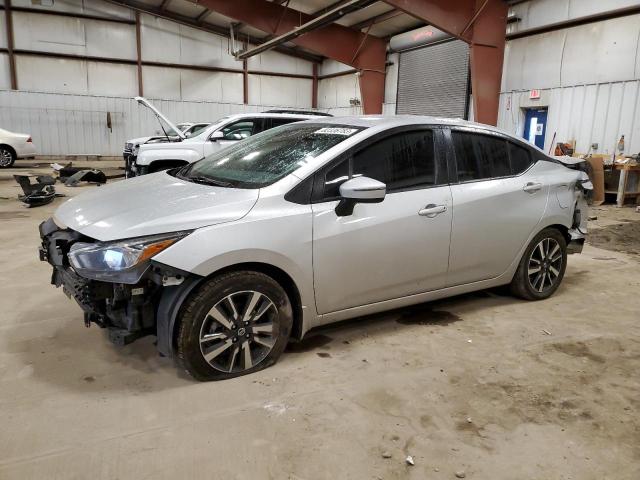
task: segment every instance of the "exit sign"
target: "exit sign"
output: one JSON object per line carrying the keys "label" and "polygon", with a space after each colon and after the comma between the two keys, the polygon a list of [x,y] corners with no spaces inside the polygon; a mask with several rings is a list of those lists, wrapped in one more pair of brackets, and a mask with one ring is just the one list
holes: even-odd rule
{"label": "exit sign", "polygon": [[534,89],[532,90],[530,90],[529,97],[531,99],[540,99],[540,90]]}

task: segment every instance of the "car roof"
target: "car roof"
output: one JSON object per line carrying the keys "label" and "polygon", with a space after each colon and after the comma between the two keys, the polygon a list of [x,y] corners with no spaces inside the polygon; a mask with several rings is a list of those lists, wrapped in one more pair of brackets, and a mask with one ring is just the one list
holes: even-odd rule
{"label": "car roof", "polygon": [[426,125],[437,125],[467,127],[479,130],[498,133],[520,142],[528,145],[543,153],[547,154],[538,147],[517,136],[512,133],[490,125],[470,121],[457,118],[450,118],[429,116],[409,115],[395,115],[391,116],[377,115],[362,115],[358,116],[328,117],[315,117],[306,123],[340,125],[362,127],[379,127],[375,130],[382,130],[390,128],[405,126]]}
{"label": "car roof", "polygon": [[268,113],[264,112],[260,112],[258,113],[246,113],[232,114],[225,117],[227,119],[235,119],[248,118],[250,117],[255,118],[259,118],[263,117],[268,118],[280,118],[303,119],[312,119],[325,118],[320,116],[315,115],[301,114]]}

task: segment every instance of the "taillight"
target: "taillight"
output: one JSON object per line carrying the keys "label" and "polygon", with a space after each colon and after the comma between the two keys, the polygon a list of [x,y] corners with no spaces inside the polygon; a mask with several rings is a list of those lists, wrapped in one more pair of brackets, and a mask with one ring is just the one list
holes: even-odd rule
{"label": "taillight", "polygon": [[30,137],[25,141],[28,143],[32,143],[32,138]]}

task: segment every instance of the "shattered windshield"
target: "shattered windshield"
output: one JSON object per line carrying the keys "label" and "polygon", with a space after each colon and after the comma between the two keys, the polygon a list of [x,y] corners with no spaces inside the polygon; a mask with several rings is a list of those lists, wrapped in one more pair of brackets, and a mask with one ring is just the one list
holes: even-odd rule
{"label": "shattered windshield", "polygon": [[287,124],[253,136],[239,143],[180,169],[174,174],[179,178],[199,183],[240,188],[260,188],[271,184],[308,163],[321,154],[360,131],[363,127],[341,126],[334,126],[326,124]]}

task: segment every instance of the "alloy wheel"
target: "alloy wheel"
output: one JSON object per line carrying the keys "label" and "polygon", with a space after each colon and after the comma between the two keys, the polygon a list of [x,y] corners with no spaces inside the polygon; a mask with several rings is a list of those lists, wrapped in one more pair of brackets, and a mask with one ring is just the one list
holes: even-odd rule
{"label": "alloy wheel", "polygon": [[0,167],[6,167],[10,165],[11,165],[13,158],[12,154],[9,150],[5,149],[0,149]]}
{"label": "alloy wheel", "polygon": [[541,293],[553,287],[559,278],[562,267],[563,255],[560,244],[553,238],[544,238],[536,245],[530,254],[527,273],[530,286],[536,291]]}
{"label": "alloy wheel", "polygon": [[249,369],[263,361],[272,349],[276,342],[278,311],[272,300],[266,295],[256,291],[240,291],[226,296],[210,309],[201,326],[199,338],[201,352],[205,361],[216,370],[227,373],[236,373]]}

